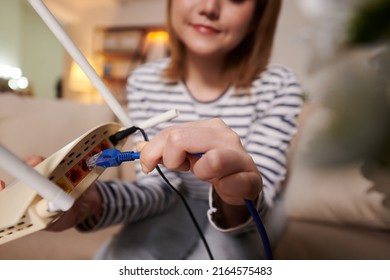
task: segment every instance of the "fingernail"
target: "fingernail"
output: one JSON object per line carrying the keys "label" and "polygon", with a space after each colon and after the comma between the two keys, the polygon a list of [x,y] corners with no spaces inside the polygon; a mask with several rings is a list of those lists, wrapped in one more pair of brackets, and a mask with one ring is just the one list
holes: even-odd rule
{"label": "fingernail", "polygon": [[141,141],[143,142],[138,142],[136,145],[136,151],[138,151],[138,152],[142,150],[147,143],[148,142]]}
{"label": "fingernail", "polygon": [[149,172],[146,166],[142,163],[141,164],[142,171],[146,176]]}

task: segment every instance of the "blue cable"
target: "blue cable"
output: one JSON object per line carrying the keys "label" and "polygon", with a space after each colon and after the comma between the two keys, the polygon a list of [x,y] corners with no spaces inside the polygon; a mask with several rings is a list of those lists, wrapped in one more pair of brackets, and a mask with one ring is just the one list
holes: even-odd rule
{"label": "blue cable", "polygon": [[[118,166],[122,163],[128,161],[133,161],[140,158],[140,152],[122,152],[114,148],[110,148],[103,151],[93,156],[87,160],[87,164],[90,169],[99,166],[105,168]],[[272,255],[272,251],[268,236],[259,214],[252,200],[244,199],[244,201],[254,221],[261,238],[263,245],[266,258],[270,260],[273,259]],[[158,170],[160,174],[166,182],[170,185],[169,181],[165,177],[159,169]],[[213,259],[210,251],[208,247],[207,242],[205,242],[207,250],[212,259]],[[198,154],[193,154],[199,157],[204,155],[200,153]],[[190,212],[191,215],[193,214]]]}
{"label": "blue cable", "polygon": [[[268,260],[272,260],[273,259],[271,246],[270,243],[267,233],[259,214],[253,202],[253,201],[244,198],[244,201],[255,223],[257,229],[261,238],[263,245],[265,256]],[[195,155],[202,158],[203,154],[201,153],[195,154]]]}
{"label": "blue cable", "polygon": [[91,169],[97,166],[99,166],[105,168],[118,166],[122,163],[128,161],[133,161],[140,158],[140,152],[132,152],[134,151],[126,152],[122,152],[116,149],[112,148],[103,151],[93,156],[87,160],[87,166]]}
{"label": "blue cable", "polygon": [[271,246],[269,240],[267,233],[259,214],[253,202],[254,201],[252,201],[248,199],[244,199],[244,201],[254,221],[258,231],[262,240],[264,252],[265,252],[265,256],[268,260],[272,260],[273,259]]}
{"label": "blue cable", "polygon": [[[118,166],[123,162],[128,161],[133,161],[140,158],[140,152],[122,152],[114,148],[110,148],[103,151],[93,156],[87,160],[87,166],[91,169],[97,166],[105,168],[111,167]],[[182,201],[202,240],[204,244],[206,250],[211,260],[214,260],[212,253],[206,239],[203,234],[201,228],[198,223],[190,207],[184,197],[169,181],[158,166],[156,166],[156,169],[162,178],[173,191],[179,196]],[[147,141],[147,135],[145,134],[144,136]]]}

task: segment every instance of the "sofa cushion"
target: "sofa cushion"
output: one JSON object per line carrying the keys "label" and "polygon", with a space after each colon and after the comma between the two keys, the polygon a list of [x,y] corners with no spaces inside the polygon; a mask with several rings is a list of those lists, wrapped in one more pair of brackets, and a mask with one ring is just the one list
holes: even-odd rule
{"label": "sofa cushion", "polygon": [[310,156],[316,134],[326,127],[330,114],[327,109],[319,107],[306,117],[300,128],[301,132],[292,161],[291,172],[286,189],[286,209],[288,217],[292,219],[325,222],[344,225],[348,224],[383,229],[390,229],[390,189],[389,185],[390,179],[390,174],[377,166],[364,162],[349,162],[338,165],[326,166],[318,164]]}
{"label": "sofa cushion", "polygon": [[390,260],[390,235],[387,231],[374,230],[367,228],[351,226],[339,226],[334,224],[330,224],[297,220],[290,220],[287,225],[285,232],[281,240],[278,242],[274,251],[274,258],[280,260],[280,259],[307,260]]}
{"label": "sofa cushion", "polygon": [[[100,124],[114,121],[114,116],[110,109],[104,105],[86,105],[65,100],[22,97],[11,94],[0,94],[0,143],[13,152],[21,158],[33,154],[41,155],[46,157],[53,153],[81,135]],[[105,171],[102,177],[107,178],[117,177],[118,170],[114,169],[110,169]],[[8,183],[14,179],[0,170],[0,177]]]}

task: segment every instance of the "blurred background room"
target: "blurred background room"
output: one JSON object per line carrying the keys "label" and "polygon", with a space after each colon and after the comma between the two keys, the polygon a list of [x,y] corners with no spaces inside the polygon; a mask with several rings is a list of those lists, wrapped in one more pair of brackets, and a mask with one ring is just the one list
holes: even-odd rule
{"label": "blurred background room", "polygon": [[[274,250],[277,259],[390,259],[390,122],[390,16],[390,0],[284,0],[271,62],[287,66],[297,75],[305,93],[306,103],[299,120],[299,131],[291,150],[289,173],[284,188],[286,228]],[[0,0],[0,142],[21,157],[34,153],[48,156],[94,126],[107,121],[117,121],[99,93],[26,0]],[[125,106],[125,80],[133,68],[142,63],[170,55],[167,46],[169,37],[165,30],[165,0],[44,0],[45,3],[121,105]],[[71,229],[62,233],[41,232],[0,246],[0,259],[90,259],[100,244],[118,229],[114,228],[97,233],[82,234]],[[122,169],[105,174],[106,178],[132,178],[131,166],[124,165]],[[9,183],[14,179],[0,170],[0,177]]]}

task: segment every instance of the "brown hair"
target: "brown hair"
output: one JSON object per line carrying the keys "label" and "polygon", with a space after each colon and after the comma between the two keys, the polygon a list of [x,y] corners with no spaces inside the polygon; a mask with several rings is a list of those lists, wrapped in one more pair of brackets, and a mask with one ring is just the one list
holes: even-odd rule
{"label": "brown hair", "polygon": [[[254,78],[264,71],[268,64],[271,56],[275,32],[282,3],[282,0],[257,0],[256,6],[247,36],[243,40],[228,56],[232,58],[226,61],[226,67],[233,70],[235,74],[231,84],[237,88],[250,86]],[[183,56],[185,51],[185,47],[173,30],[172,25],[170,12],[171,10],[172,0],[167,1],[167,28],[170,38],[170,48],[171,60],[165,73],[165,77],[170,81],[176,82],[180,80],[184,71]]]}

